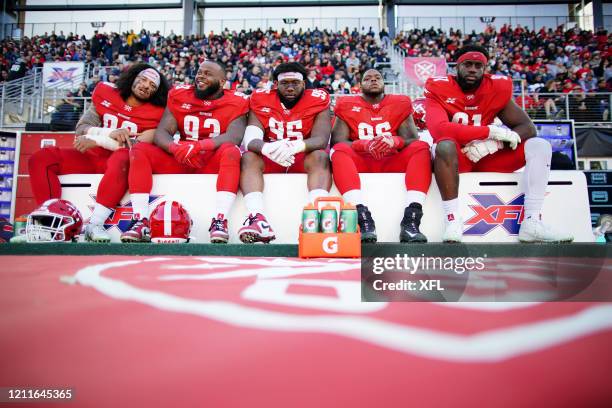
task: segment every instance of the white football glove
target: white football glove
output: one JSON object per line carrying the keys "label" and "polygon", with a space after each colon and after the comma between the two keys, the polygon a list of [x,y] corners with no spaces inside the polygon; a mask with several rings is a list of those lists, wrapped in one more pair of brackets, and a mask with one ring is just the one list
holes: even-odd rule
{"label": "white football glove", "polygon": [[465,153],[469,160],[475,163],[487,155],[492,154],[503,148],[503,142],[497,140],[489,139],[483,140],[476,140],[469,143],[461,149],[463,153]]}
{"label": "white football glove", "polygon": [[294,161],[293,154],[293,148],[288,141],[284,140],[279,140],[279,141],[264,143],[261,150],[262,155],[266,156],[266,157],[284,167],[288,167],[292,165]]}
{"label": "white football glove", "polygon": [[489,125],[489,139],[497,140],[503,142],[508,142],[511,148],[515,150],[518,144],[521,143],[521,139],[519,135],[515,132],[509,129],[494,125]]}
{"label": "white football glove", "polygon": [[302,140],[296,140],[287,142],[291,145],[292,149],[294,155],[298,153],[304,152],[306,148],[305,142]]}

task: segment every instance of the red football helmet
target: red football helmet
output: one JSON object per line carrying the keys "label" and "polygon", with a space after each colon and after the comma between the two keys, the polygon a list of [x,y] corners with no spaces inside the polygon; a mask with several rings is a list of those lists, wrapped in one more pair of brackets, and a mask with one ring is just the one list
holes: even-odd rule
{"label": "red football helmet", "polygon": [[425,98],[417,98],[413,100],[413,108],[414,110],[413,117],[415,124],[419,130],[426,130],[425,115],[426,114],[425,109]]}
{"label": "red football helmet", "polygon": [[192,221],[186,209],[178,201],[164,201],[159,204],[152,212],[149,219],[150,223],[151,238],[151,242],[158,243],[185,243],[189,241],[192,224]]}
{"label": "red football helmet", "polygon": [[28,215],[26,227],[26,236],[27,242],[66,242],[75,241],[80,233],[83,225],[83,219],[81,213],[73,204],[66,200],[60,199],[51,199],[46,201],[38,208]]}

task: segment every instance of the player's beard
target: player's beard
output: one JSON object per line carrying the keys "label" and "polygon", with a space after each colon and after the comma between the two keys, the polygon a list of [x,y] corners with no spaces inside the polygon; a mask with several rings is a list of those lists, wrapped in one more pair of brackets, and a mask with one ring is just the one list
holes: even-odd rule
{"label": "player's beard", "polygon": [[383,88],[379,91],[367,91],[363,89],[362,90],[362,94],[367,97],[374,99],[375,99],[381,96],[384,92],[384,88]]}
{"label": "player's beard", "polygon": [[279,91],[279,98],[281,102],[285,108],[290,109],[294,107],[299,101],[302,96],[303,96],[304,90],[302,90],[302,92],[296,96],[293,100],[290,100],[286,99]]}
{"label": "player's beard", "polygon": [[476,89],[478,89],[482,82],[483,77],[482,77],[478,80],[472,84],[467,84],[465,80],[458,72],[457,77],[457,82],[462,90],[467,91],[472,91]]}
{"label": "player's beard", "polygon": [[218,81],[211,83],[206,89],[202,90],[198,89],[196,85],[195,91],[195,94],[196,98],[201,99],[206,99],[212,96],[218,92],[221,86],[219,81]]}

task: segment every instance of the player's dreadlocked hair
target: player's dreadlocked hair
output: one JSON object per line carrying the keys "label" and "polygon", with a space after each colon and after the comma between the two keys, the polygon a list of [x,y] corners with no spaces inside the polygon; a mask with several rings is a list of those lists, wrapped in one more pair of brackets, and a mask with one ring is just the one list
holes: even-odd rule
{"label": "player's dreadlocked hair", "polygon": [[[119,77],[116,83],[116,86],[123,100],[126,100],[132,93],[131,89],[134,81],[139,73],[149,68],[154,68],[148,64],[144,63],[138,63],[131,66],[128,70],[123,72]],[[160,83],[156,91],[147,102],[149,102],[156,106],[165,107],[167,102],[167,97],[169,86],[165,77],[160,72]]]}
{"label": "player's dreadlocked hair", "polygon": [[475,44],[467,44],[462,47],[455,52],[454,57],[455,61],[459,59],[460,56],[468,52],[473,52],[473,51],[482,53],[486,58],[488,61],[489,57],[489,54],[487,50],[483,46]]}
{"label": "player's dreadlocked hair", "polygon": [[278,75],[283,73],[290,72],[297,72],[303,75],[304,80],[308,74],[306,69],[302,64],[295,62],[290,62],[288,63],[283,63],[277,66],[273,73],[273,80],[278,80]]}

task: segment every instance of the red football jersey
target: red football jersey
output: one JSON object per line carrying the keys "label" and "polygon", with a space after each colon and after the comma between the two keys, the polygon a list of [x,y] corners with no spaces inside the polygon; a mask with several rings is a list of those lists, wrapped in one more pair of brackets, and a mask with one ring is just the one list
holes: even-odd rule
{"label": "red football jersey", "polygon": [[367,102],[360,96],[339,97],[334,111],[337,116],[347,124],[350,130],[349,136],[351,140],[370,140],[377,136],[397,136],[400,125],[413,113],[413,109],[411,100],[408,96],[387,94],[379,104],[371,104]]}
{"label": "red football jersey", "polygon": [[447,113],[450,122],[476,126],[487,126],[493,123],[496,116],[508,103],[512,97],[512,81],[508,76],[485,74],[479,87],[475,92],[464,93],[457,82],[455,76],[432,77],[427,80],[424,93],[426,98],[439,104]]}
{"label": "red football jersey", "polygon": [[100,116],[104,128],[125,128],[134,133],[139,133],[143,131],[156,128],[160,121],[164,111],[163,107],[156,106],[150,103],[145,103],[139,106],[133,107],[129,106],[121,97],[119,91],[114,84],[106,82],[101,82],[95,88],[92,96],[92,100],[96,111]]}
{"label": "red football jersey", "polygon": [[286,109],[282,104],[278,96],[277,89],[256,91],[250,98],[250,108],[257,117],[264,128],[264,141],[268,142],[283,139],[288,139],[293,140],[309,138],[311,133],[315,118],[323,110],[328,109],[330,101],[329,95],[325,90],[319,89],[306,89],[296,105],[290,109]]}
{"label": "red football jersey", "polygon": [[228,90],[224,90],[223,97],[213,100],[201,100],[194,95],[194,85],[178,85],[169,91],[168,100],[168,108],[176,119],[181,140],[200,140],[215,137],[225,133],[230,123],[237,118],[249,112],[249,101],[246,95]]}
{"label": "red football jersey", "polygon": [[414,112],[413,117],[415,124],[419,130],[426,130],[426,124],[425,119],[426,121],[425,99],[423,96],[418,98],[414,99],[412,104]]}

